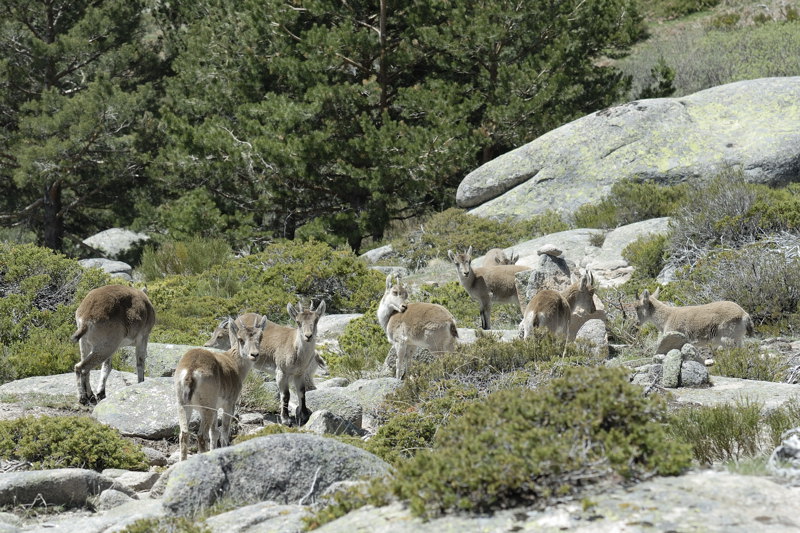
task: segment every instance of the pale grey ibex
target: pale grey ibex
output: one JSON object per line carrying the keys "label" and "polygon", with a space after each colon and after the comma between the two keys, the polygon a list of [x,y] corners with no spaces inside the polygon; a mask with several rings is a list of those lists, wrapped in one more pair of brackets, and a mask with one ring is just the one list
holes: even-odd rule
{"label": "pale grey ibex", "polygon": [[[199,411],[200,425],[197,437],[198,441],[198,452],[203,452],[228,445],[230,436],[230,426],[244,380],[259,356],[259,347],[267,322],[266,317],[260,317],[252,327],[244,326],[234,320],[230,321],[229,329],[230,349],[221,353],[199,348],[192,348],[184,354],[179,361],[174,374],[175,391],[177,396],[180,433],[180,448],[181,460],[185,460],[188,454],[189,434],[189,423],[194,410]],[[223,408],[222,431],[217,428],[218,408]]]}
{"label": "pale grey ibex", "polygon": [[415,347],[425,348],[433,352],[449,352],[454,350],[458,334],[454,318],[450,312],[441,305],[426,303],[408,303],[408,292],[398,279],[395,283],[389,274],[386,279],[385,291],[377,311],[378,322],[384,330],[390,343],[394,346],[397,358],[396,365],[396,377],[401,380],[407,368],[409,349]]}
{"label": "pale grey ibex", "polygon": [[295,420],[298,426],[304,425],[312,412],[307,408],[305,393],[313,388],[313,372],[317,369],[316,346],[316,338],[318,322],[325,312],[326,304],[322,300],[316,308],[303,309],[302,304],[298,304],[297,308],[287,304],[287,311],[297,327],[273,325],[268,329],[261,343],[261,352],[265,365],[274,366],[281,402],[280,420],[283,425],[291,425],[288,408],[290,383],[294,387],[298,397],[298,403]]}
{"label": "pale grey ibex", "polygon": [[490,315],[493,303],[514,303],[519,307],[520,303],[516,286],[515,274],[522,271],[529,270],[529,267],[518,265],[497,265],[472,268],[472,249],[471,245],[465,253],[454,254],[450,249],[447,254],[456,266],[459,279],[462,285],[471,297],[479,303],[482,329],[491,329]]}
{"label": "pale grey ibex", "polygon": [[[136,366],[138,382],[144,381],[144,367],[149,336],[155,322],[155,311],[147,295],[139,289],[120,285],[106,285],[90,291],[82,301],[75,313],[77,329],[71,336],[71,340],[80,344],[81,361],[74,366],[78,389],[78,399],[81,404],[96,403],[105,397],[106,382],[111,370],[111,356],[121,345],[135,345]],[[92,393],[90,382],[90,370],[102,365],[100,387],[96,395]]]}
{"label": "pale grey ibex", "polygon": [[736,303],[729,301],[718,301],[703,305],[676,307],[670,306],[656,299],[660,293],[660,286],[652,295],[646,289],[636,303],[636,313],[641,325],[651,321],[662,334],[671,330],[685,334],[690,342],[716,347],[732,345],[741,346],[745,335],[753,335],[753,324],[750,316]]}
{"label": "pale grey ibex", "polygon": [[[232,319],[228,317],[222,320],[212,333],[211,338],[203,345],[207,347],[225,350],[230,348],[228,332],[228,322]],[[315,359],[307,375],[306,390],[314,390],[316,387],[314,383],[313,377],[319,367],[326,368],[326,363],[320,355],[315,352]],[[274,374],[276,370],[274,361],[270,356],[258,357],[254,367],[257,370],[265,371]],[[238,324],[252,327],[261,316],[257,313],[248,312],[240,315],[235,319],[240,323]],[[269,338],[268,336],[263,336],[261,346],[261,353],[264,355],[267,349],[265,345]]]}
{"label": "pale grey ibex", "polygon": [[500,248],[493,248],[486,253],[483,260],[483,266],[504,265],[513,265],[518,261],[519,255],[511,251],[510,255],[506,255],[505,251]]}
{"label": "pale grey ibex", "polygon": [[535,327],[544,327],[556,334],[561,335],[569,340],[569,326],[573,313],[580,312],[591,314],[597,310],[594,301],[594,275],[588,269],[579,279],[560,292],[548,289],[544,289],[537,292],[526,307],[520,327],[523,338],[530,336]]}

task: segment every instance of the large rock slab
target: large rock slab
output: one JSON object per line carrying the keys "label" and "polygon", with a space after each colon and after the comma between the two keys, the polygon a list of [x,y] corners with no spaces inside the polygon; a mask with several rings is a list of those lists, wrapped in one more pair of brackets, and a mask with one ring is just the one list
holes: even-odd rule
{"label": "large rock slab", "polygon": [[[195,348],[201,348],[213,351],[223,352],[215,348],[210,348],[199,346],[179,344],[159,343],[148,343],[147,356],[145,360],[145,375],[152,377],[167,377],[172,376],[179,360],[189,350]],[[120,347],[120,362],[134,369],[136,364],[135,351],[135,347],[131,346]]]}
{"label": "large rock slab", "polygon": [[175,436],[178,432],[177,402],[172,378],[148,378],[144,382],[109,392],[107,397],[95,406],[92,416],[101,422],[117,429],[122,435],[152,439],[160,439]]}
{"label": "large rock slab", "polygon": [[681,98],[664,98],[635,101],[596,112],[551,131],[531,142],[488,162],[467,175],[458,188],[456,199],[459,206],[472,209],[473,214],[489,217],[524,219],[553,208],[569,214],[585,203],[594,203],[604,196],[615,182],[628,178],[653,180],[662,183],[676,183],[714,174],[727,166],[741,167],[749,181],[776,184],[797,180],[800,167],[800,76],[742,81],[712,88]]}
{"label": "large rock slab", "polygon": [[121,228],[110,228],[89,237],[83,240],[84,244],[102,252],[108,259],[124,260],[132,253],[141,248],[149,239],[148,235]]}
{"label": "large rock slab", "polygon": [[712,387],[704,388],[685,388],[671,389],[670,391],[678,402],[711,406],[723,404],[733,404],[738,400],[747,399],[764,403],[765,409],[773,409],[781,406],[793,398],[800,402],[800,387],[792,384],[740,379],[718,376],[710,376]]}
{"label": "large rock slab", "polygon": [[503,510],[483,516],[451,515],[426,521],[413,517],[408,509],[397,503],[381,508],[365,507],[352,512],[315,530],[320,533],[430,533],[453,532],[465,533],[519,531],[550,533],[568,532],[576,533],[629,532],[664,532],[668,531],[721,533],[792,532],[800,528],[798,506],[800,487],[789,487],[765,478],[702,470],[677,477],[660,477],[626,488],[620,488],[599,494],[591,494],[586,499],[550,507],[543,511],[524,509]]}
{"label": "large rock slab", "polygon": [[[76,375],[72,373],[44,376],[36,376],[13,381],[0,386],[0,396],[5,396],[12,399],[27,400],[34,400],[38,399],[56,402],[69,402],[74,401],[77,405],[77,390]],[[135,373],[112,370],[107,381],[106,388],[107,394],[117,390],[138,383],[137,377]],[[94,391],[99,390],[100,373],[99,369],[90,373],[91,386]]]}
{"label": "large rock slab", "polygon": [[241,444],[191,456],[168,472],[162,501],[165,508],[178,515],[191,515],[223,498],[236,507],[266,501],[273,501],[285,504],[308,504],[332,484],[341,481],[384,476],[390,472],[390,466],[379,458],[361,449],[324,437],[308,434],[277,434],[249,440]]}
{"label": "large rock slab", "polygon": [[128,281],[132,281],[132,267],[127,263],[120,261],[111,260],[103,258],[91,258],[79,260],[80,265],[85,268],[99,268],[112,276],[120,277]]}
{"label": "large rock slab", "polygon": [[[98,495],[103,491],[112,487],[119,489],[121,488],[114,480],[97,472],[92,470],[73,468],[62,468],[64,469],[38,470],[5,473],[0,476],[0,507],[38,504],[43,505],[62,505],[66,507],[81,507],[86,505],[89,498]],[[131,490],[123,488],[127,493],[132,494]]]}
{"label": "large rock slab", "polygon": [[26,527],[23,531],[45,531],[49,533],[105,533],[123,531],[128,526],[139,520],[150,519],[157,519],[164,516],[168,513],[161,505],[159,500],[142,499],[144,500],[133,500],[108,510],[103,513],[99,513],[86,517],[68,515],[64,516],[54,515],[48,518],[36,527]]}
{"label": "large rock slab", "polygon": [[307,530],[302,520],[310,513],[307,507],[296,505],[283,505],[272,502],[263,502],[242,507],[228,512],[213,516],[205,520],[204,525],[214,533],[300,533]]}

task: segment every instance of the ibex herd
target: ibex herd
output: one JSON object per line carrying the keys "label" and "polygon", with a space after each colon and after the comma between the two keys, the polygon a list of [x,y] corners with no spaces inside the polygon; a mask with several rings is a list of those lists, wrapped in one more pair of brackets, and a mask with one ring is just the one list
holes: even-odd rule
{"label": "ibex herd", "polygon": [[[298,396],[294,423],[304,425],[311,413],[306,404],[305,392],[315,389],[314,375],[325,363],[315,350],[318,324],[326,309],[325,301],[320,301],[316,307],[286,305],[295,327],[281,326],[268,321],[266,316],[250,313],[223,319],[204,347],[224,350],[192,348],[181,357],[173,373],[180,431],[181,461],[188,456],[189,422],[194,411],[200,414],[200,428],[197,436],[199,453],[229,444],[231,423],[244,381],[252,367],[275,373],[280,395],[280,422],[287,425],[292,423],[289,408],[290,385]],[[108,285],[90,291],[76,310],[77,329],[71,339],[79,342],[81,359],[75,366],[79,403],[96,403],[105,397],[106,382],[111,369],[111,356],[122,345],[135,345],[137,380],[143,382],[148,340],[156,319],[155,311],[145,291],[120,285]],[[459,335],[453,315],[442,305],[422,302],[409,302],[408,290],[399,279],[389,275],[377,311],[377,320],[396,353],[396,379],[407,376],[410,354],[419,347],[434,353],[455,352]],[[672,307],[658,300],[659,289],[652,296],[646,289],[635,305],[640,324],[652,321],[661,332],[676,331],[686,334],[691,341],[716,347],[722,345],[742,345],[744,335],[752,335],[753,324],[749,315],[734,302],[716,302],[701,306]],[[514,264],[519,256],[496,248],[485,255],[482,268],[473,267],[471,246],[465,253],[447,252],[456,267],[460,283],[471,297],[478,302],[481,328],[490,329],[492,303],[521,303],[516,286],[516,274],[528,268]],[[577,313],[595,313],[595,279],[591,271],[587,271],[563,291],[539,290],[521,312],[520,335],[526,339],[539,327],[570,340],[570,320]],[[89,380],[89,370],[102,366],[99,390],[93,394]],[[217,426],[218,409],[222,409],[221,431]]]}

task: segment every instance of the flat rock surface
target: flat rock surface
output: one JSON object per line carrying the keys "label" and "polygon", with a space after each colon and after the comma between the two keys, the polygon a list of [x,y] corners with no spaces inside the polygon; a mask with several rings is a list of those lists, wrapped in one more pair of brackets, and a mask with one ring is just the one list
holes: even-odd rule
{"label": "flat rock surface", "polygon": [[589,495],[582,501],[588,504],[585,511],[581,502],[563,504],[541,511],[514,509],[480,517],[449,516],[424,522],[398,504],[380,508],[367,507],[353,512],[316,530],[321,533],[356,533],[378,531],[385,533],[450,533],[522,531],[555,533],[563,531],[588,533],[623,532],[723,532],[727,533],[782,532],[796,532],[800,527],[800,488],[782,485],[767,478],[730,474],[726,472],[700,471],[677,477],[658,478],[626,488],[619,488],[599,495]]}
{"label": "flat rock surface", "polygon": [[766,409],[778,407],[793,398],[800,402],[800,386],[793,384],[770,382],[715,376],[711,376],[712,387],[706,388],[679,388],[670,390],[675,396],[677,401],[681,403],[694,403],[709,406],[734,403],[741,398],[763,402]]}

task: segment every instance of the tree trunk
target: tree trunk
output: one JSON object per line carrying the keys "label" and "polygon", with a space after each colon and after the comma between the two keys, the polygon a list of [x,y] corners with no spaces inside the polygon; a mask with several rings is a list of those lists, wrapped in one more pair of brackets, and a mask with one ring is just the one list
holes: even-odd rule
{"label": "tree trunk", "polygon": [[44,242],[45,246],[55,251],[61,251],[63,244],[64,229],[62,213],[62,183],[60,179],[55,182],[45,186],[44,193]]}

